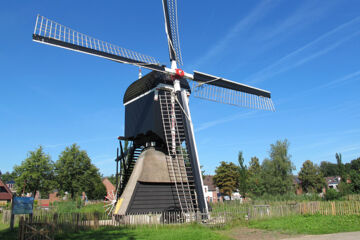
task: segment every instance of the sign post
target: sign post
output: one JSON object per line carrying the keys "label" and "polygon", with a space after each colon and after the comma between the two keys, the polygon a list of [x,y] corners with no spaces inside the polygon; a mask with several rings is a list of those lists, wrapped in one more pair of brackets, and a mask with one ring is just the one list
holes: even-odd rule
{"label": "sign post", "polygon": [[30,214],[31,218],[33,213],[33,208],[34,198],[32,197],[17,197],[13,196],[12,202],[11,217],[10,225],[10,229],[13,230],[14,224],[14,215],[19,214]]}

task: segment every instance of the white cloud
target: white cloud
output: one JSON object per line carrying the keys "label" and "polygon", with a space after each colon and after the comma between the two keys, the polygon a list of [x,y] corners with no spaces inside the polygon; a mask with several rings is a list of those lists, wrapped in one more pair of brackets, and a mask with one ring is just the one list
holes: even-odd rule
{"label": "white cloud", "polygon": [[[296,58],[305,51],[315,46],[320,43],[324,40],[338,33],[342,30],[356,23],[360,22],[360,16],[336,27],[310,42],[297,49],[276,61],[268,66],[248,77],[245,81],[253,83],[261,81],[269,78],[277,74],[284,72],[301,65],[315,58],[325,54],[332,50],[336,48],[346,41],[347,41],[360,33],[360,30],[347,36],[343,37],[339,40],[327,47],[300,59],[296,61]],[[295,57],[295,62],[289,63],[294,60]]]}
{"label": "white cloud", "polygon": [[193,64],[192,68],[195,68],[205,63],[210,59],[216,56],[222,52],[228,45],[239,33],[241,31],[252,26],[265,16],[268,11],[275,5],[273,2],[267,1],[263,1],[255,7],[246,17],[242,19],[234,25],[222,39],[212,46],[208,52],[203,56],[197,60],[195,64]]}

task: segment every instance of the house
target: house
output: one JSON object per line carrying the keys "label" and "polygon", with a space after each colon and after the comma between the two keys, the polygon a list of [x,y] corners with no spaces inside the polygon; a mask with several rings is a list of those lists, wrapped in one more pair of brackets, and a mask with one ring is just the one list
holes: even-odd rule
{"label": "house", "polygon": [[211,175],[205,175],[203,181],[204,191],[205,197],[207,202],[211,203],[215,203],[219,201],[219,189],[214,185],[213,180],[213,176]]}
{"label": "house", "polygon": [[325,180],[328,188],[338,189],[338,186],[341,180],[341,177],[339,176],[332,176],[330,177],[326,177]]}
{"label": "house", "polygon": [[6,182],[6,184],[12,193],[16,193],[15,182],[14,180],[9,180],[11,181]]}
{"label": "house", "polygon": [[112,184],[108,178],[104,178],[103,181],[102,181],[106,189],[107,193],[106,198],[111,199],[113,198],[116,191],[116,189],[114,185]]}
{"label": "house", "polygon": [[13,201],[12,200],[13,193],[11,191],[6,184],[5,185],[1,179],[0,180],[0,206],[5,205],[9,202]]}

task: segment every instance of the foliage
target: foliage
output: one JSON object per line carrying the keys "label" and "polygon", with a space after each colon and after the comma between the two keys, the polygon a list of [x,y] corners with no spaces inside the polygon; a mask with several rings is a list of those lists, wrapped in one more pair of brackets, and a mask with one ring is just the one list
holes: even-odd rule
{"label": "foliage", "polygon": [[277,204],[283,202],[292,202],[313,201],[319,201],[324,200],[316,193],[312,193],[302,194],[298,195],[293,192],[287,192],[289,193],[278,195],[274,195],[268,194],[266,193],[261,196],[255,197],[252,198],[252,203],[261,205],[262,204]]}
{"label": "foliage", "polygon": [[336,176],[338,172],[337,167],[338,169],[337,164],[331,163],[326,161],[322,161],[320,164],[320,170],[324,177]]}
{"label": "foliage", "polygon": [[100,174],[98,169],[92,164],[90,159],[87,154],[85,150],[80,150],[80,147],[74,144],[65,149],[60,155],[58,160],[55,165],[56,165],[56,176],[59,183],[59,190],[63,192],[68,191],[73,200],[76,196],[80,196],[82,192],[86,192],[88,199],[103,199],[106,194],[106,189],[102,183]]}
{"label": "foliage", "polygon": [[360,193],[360,169],[356,170],[352,169],[349,174],[350,179],[351,183],[350,182],[352,192],[355,193]]}
{"label": "foliage", "polygon": [[201,174],[203,181],[205,178],[205,170],[203,170],[203,165],[200,165]]}
{"label": "foliage", "polygon": [[352,188],[351,184],[349,184],[345,182],[340,182],[338,186],[337,187],[337,188],[339,191],[340,196],[345,196],[351,194],[352,194]]}
{"label": "foliage", "polygon": [[327,190],[325,196],[325,200],[330,201],[336,200],[340,199],[341,195],[339,192],[334,189],[331,188]]}
{"label": "foliage", "polygon": [[270,159],[265,159],[262,164],[262,176],[264,189],[266,193],[274,195],[279,194],[284,194],[288,192],[292,191],[292,186],[293,182],[292,175],[292,170],[295,169],[290,159],[292,156],[288,154],[289,143],[286,139],[283,141],[278,141],[274,144],[271,144],[270,155]]}
{"label": "foliage", "polygon": [[299,173],[299,179],[301,182],[302,189],[306,192],[321,192],[323,187],[326,185],[323,177],[318,166],[313,164],[310,160],[308,160],[304,162],[302,167]]}
{"label": "foliage", "polygon": [[239,172],[238,171],[238,166],[231,162],[229,163],[222,161],[220,165],[216,168],[215,173],[213,180],[215,185],[219,188],[220,192],[230,197],[231,199],[231,194],[235,191],[238,185]]}
{"label": "foliage", "polygon": [[246,165],[244,164],[244,160],[243,153],[240,151],[238,155],[238,159],[239,167],[238,169],[239,173],[238,188],[241,195],[241,196],[245,198],[248,190],[248,171]]}
{"label": "foliage", "polygon": [[84,205],[84,204],[77,201],[71,200],[67,200],[69,201],[64,201],[54,202],[53,206],[54,210],[54,212],[61,213],[89,213],[98,212],[103,213],[104,211],[104,204],[102,203]]}
{"label": "foliage", "polygon": [[260,160],[256,157],[252,157],[249,165],[248,172],[248,190],[252,197],[258,197],[262,195],[264,191],[263,185],[261,177],[261,167],[259,161]]}
{"label": "foliage", "polygon": [[58,235],[56,239],[111,239],[117,240],[124,239],[133,239],[166,240],[172,239],[187,240],[192,240],[203,239],[210,240],[231,239],[218,233],[209,228],[200,225],[194,224],[187,224],[185,225],[161,226],[139,226],[135,228],[127,227],[103,227],[97,230],[87,231],[76,233]]}
{"label": "foliage", "polygon": [[8,171],[4,173],[1,173],[1,170],[0,173],[0,178],[3,182],[5,185],[8,181],[15,180],[16,176],[15,172],[8,172]]}
{"label": "foliage", "polygon": [[305,234],[325,234],[341,232],[360,231],[360,215],[339,215],[335,216],[327,215],[298,215],[296,216],[291,216],[287,217],[266,219],[264,220],[250,221],[249,226],[253,228],[256,228],[269,230],[273,230],[290,233]]}
{"label": "foliage", "polygon": [[35,197],[36,191],[40,191],[42,195],[43,194],[47,194],[56,187],[56,182],[54,176],[54,165],[49,155],[44,153],[43,149],[41,146],[34,151],[29,151],[28,157],[22,162],[20,166],[15,165],[14,170],[16,176],[15,181],[16,186],[19,194],[23,191],[26,193],[29,192],[33,194]]}
{"label": "foliage", "polygon": [[346,175],[345,171],[345,167],[343,163],[342,162],[342,157],[341,153],[336,153],[335,155],[337,162],[337,175],[341,177],[341,181],[346,181],[347,176]]}

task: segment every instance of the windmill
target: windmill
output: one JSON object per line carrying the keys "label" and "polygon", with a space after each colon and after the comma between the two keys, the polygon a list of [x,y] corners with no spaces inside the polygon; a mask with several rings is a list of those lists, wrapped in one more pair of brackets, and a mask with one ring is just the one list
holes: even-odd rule
{"label": "windmill", "polygon": [[[270,92],[215,76],[197,71],[188,74],[178,67],[182,65],[182,60],[178,30],[177,7],[176,0],[162,0],[167,40],[170,59],[170,67],[160,64],[155,58],[142,54],[102,41],[78,32],[42,16],[37,15],[33,37],[34,41],[104,58],[121,63],[130,64],[151,70],[151,72],[132,83],[126,90],[123,101],[125,108],[125,135],[119,138],[120,146],[118,150],[116,161],[116,174],[117,178],[116,191],[106,207],[108,211],[117,215],[124,215],[130,213],[139,213],[173,211],[184,213],[200,211],[204,213],[208,212],[207,205],[203,190],[203,184],[190,111],[188,102],[190,94],[196,97],[227,104],[266,110],[274,110]],[[123,140],[130,144],[125,148],[122,144]]]}

